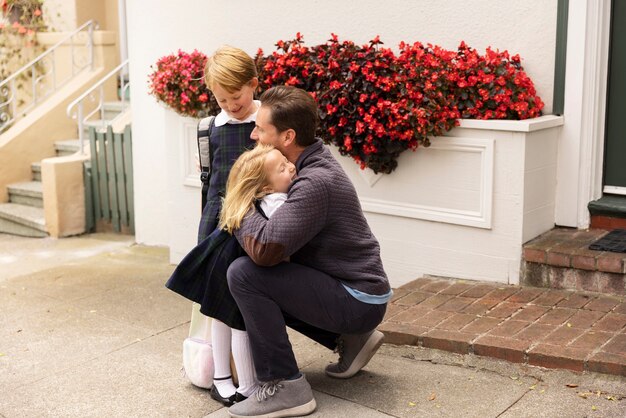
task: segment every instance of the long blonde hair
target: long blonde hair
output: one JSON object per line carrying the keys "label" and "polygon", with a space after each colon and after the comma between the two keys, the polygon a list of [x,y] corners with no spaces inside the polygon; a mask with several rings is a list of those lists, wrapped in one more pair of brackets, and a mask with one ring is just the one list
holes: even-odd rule
{"label": "long blonde hair", "polygon": [[239,228],[243,219],[250,209],[253,208],[255,201],[260,199],[269,193],[265,188],[269,183],[267,172],[265,168],[266,156],[276,147],[258,143],[253,149],[245,152],[236,160],[231,170],[227,181],[226,192],[220,216],[219,227],[231,233]]}

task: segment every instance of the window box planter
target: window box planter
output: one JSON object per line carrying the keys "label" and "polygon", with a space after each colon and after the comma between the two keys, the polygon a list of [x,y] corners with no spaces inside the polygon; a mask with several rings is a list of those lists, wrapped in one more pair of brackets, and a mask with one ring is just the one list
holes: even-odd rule
{"label": "window box planter", "polygon": [[552,228],[554,224],[558,132],[563,123],[563,117],[549,115],[522,121],[498,120],[462,120],[460,126],[450,131],[446,136],[434,138],[430,147],[402,153],[398,161],[398,167],[393,173],[376,175],[370,170],[361,170],[350,158],[339,155],[335,148],[331,149],[355,185],[368,221],[380,243],[384,265],[394,288],[424,274],[518,284],[523,243]]}

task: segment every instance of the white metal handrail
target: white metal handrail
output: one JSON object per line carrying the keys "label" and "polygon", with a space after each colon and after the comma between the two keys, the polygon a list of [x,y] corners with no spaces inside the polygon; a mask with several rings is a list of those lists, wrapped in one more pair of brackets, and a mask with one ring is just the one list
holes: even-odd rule
{"label": "white metal handrail", "polygon": [[[19,117],[24,115],[44,99],[54,93],[86,68],[94,69],[94,48],[93,33],[98,27],[94,20],[89,20],[61,40],[8,77],[0,82],[0,133],[9,128]],[[70,75],[65,79],[57,81],[56,55],[59,48],[69,41],[71,60]],[[83,62],[79,61],[74,45],[75,41],[84,30],[88,31],[85,43],[86,55]],[[30,98],[25,94],[18,98],[19,84],[23,78],[30,79]],[[45,90],[43,81],[50,81]]]}
{"label": "white metal handrail", "polygon": [[[129,60],[125,60],[67,106],[66,114],[71,118],[77,120],[80,152],[82,155],[84,152],[84,130],[85,122],[97,113],[100,113],[100,118],[103,127],[114,122],[115,118],[107,121],[104,114],[105,110],[104,105],[105,96],[104,87],[105,83],[115,76],[119,76],[119,98],[121,102],[122,111],[118,116],[118,118],[129,105],[128,95],[130,84],[126,78],[126,74],[128,74],[128,66]],[[86,115],[84,115],[85,107],[85,103],[88,99],[96,103],[95,108]],[[95,96],[96,90],[98,94],[97,99]]]}

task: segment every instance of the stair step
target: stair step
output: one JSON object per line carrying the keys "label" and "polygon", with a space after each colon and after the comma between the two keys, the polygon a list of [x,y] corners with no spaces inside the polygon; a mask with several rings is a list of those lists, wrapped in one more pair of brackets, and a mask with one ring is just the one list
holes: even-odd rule
{"label": "stair step", "polygon": [[[80,150],[80,146],[79,139],[69,139],[67,140],[55,141],[54,145],[57,156],[61,156],[72,155]],[[88,149],[88,140],[84,140],[84,145],[85,149]]]}
{"label": "stair step", "polygon": [[29,181],[31,182],[14,183],[7,186],[10,202],[25,205],[33,206],[39,208],[43,208],[43,194],[42,183],[39,181]]}
{"label": "stair step", "polygon": [[84,122],[84,126],[87,133],[90,127],[94,127],[99,131],[104,131],[106,128],[112,121],[111,119],[94,119],[96,120],[92,120]]}
{"label": "stair step", "polygon": [[57,152],[62,151],[77,151],[79,148],[79,139],[66,139],[68,140],[63,140],[55,141],[54,145],[55,149]]}
{"label": "stair step", "polygon": [[[96,132],[106,132],[107,126],[111,125],[112,119],[98,119],[87,121],[83,125],[83,137],[88,140],[90,128],[93,127],[95,128]],[[88,146],[88,142],[87,142],[86,146]]]}
{"label": "stair step", "polygon": [[129,100],[124,102],[117,100],[119,101],[108,101],[103,103],[103,106],[105,110],[115,110],[119,112],[123,111],[126,107],[130,106]]}
{"label": "stair step", "polygon": [[587,230],[581,230],[570,228],[555,228],[526,243],[523,247],[523,260],[520,284],[528,286],[588,291],[611,294],[626,295],[626,253],[619,253],[590,250],[589,245],[607,234],[606,230],[593,229]]}
{"label": "stair step", "polygon": [[41,181],[41,163],[39,162],[34,162],[36,163],[31,163],[31,167],[32,179],[34,181]]}
{"label": "stair step", "polygon": [[37,181],[28,181],[30,182],[13,183],[7,186],[9,193],[13,193],[20,194],[27,196],[36,197],[42,197],[42,183]]}
{"label": "stair step", "polygon": [[589,202],[588,207],[591,217],[591,228],[598,228],[607,230],[622,229],[626,229],[626,196],[606,195],[595,201]]}
{"label": "stair step", "polygon": [[0,203],[0,232],[23,236],[38,237],[44,237],[48,236],[45,224],[44,209],[13,203]]}
{"label": "stair step", "polygon": [[626,218],[626,196],[606,195],[597,200],[589,202],[588,208],[591,215],[599,215],[622,218]]}
{"label": "stair step", "polygon": [[590,228],[595,229],[601,229],[609,231],[612,231],[616,229],[626,229],[626,218],[606,216],[602,215],[592,215]]}

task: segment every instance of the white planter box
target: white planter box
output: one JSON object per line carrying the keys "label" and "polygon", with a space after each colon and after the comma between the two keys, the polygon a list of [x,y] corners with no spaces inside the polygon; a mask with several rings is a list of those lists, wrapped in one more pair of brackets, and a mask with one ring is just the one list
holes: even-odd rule
{"label": "white planter box", "polygon": [[[544,116],[524,121],[492,121],[462,120],[461,125],[442,137],[433,138],[431,147],[401,154],[397,170],[388,175],[376,175],[370,170],[363,171],[351,158],[340,156],[334,147],[330,147],[355,185],[368,221],[380,243],[384,265],[394,288],[425,274],[517,284],[519,280],[522,244],[554,226],[554,212],[558,131],[564,122],[562,117]],[[196,119],[181,117],[172,112],[166,112],[166,135],[169,245],[171,263],[178,263],[196,243],[197,228],[200,217],[200,184],[195,162],[196,146]]]}
{"label": "white planter box", "polygon": [[462,120],[461,125],[442,137],[433,138],[431,147],[405,152],[400,156],[397,169],[389,175],[376,175],[370,170],[363,171],[348,157],[340,156],[335,147],[331,149],[354,183],[370,226],[380,243],[384,265],[394,288],[424,274],[518,284],[523,243],[554,227],[554,212],[558,131],[563,123],[563,117],[545,116],[524,121],[492,121]]}

